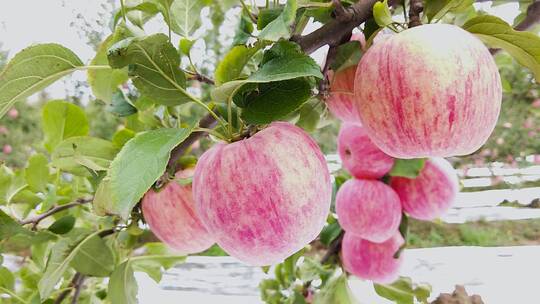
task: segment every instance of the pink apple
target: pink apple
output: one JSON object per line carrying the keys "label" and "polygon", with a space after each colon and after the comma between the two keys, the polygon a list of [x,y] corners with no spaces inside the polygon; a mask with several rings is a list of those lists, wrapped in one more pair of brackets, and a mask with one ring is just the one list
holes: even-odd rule
{"label": "pink apple", "polygon": [[[355,65],[346,68],[337,72],[330,70],[328,73],[330,84],[330,91],[326,103],[331,113],[342,121],[359,122],[358,112],[354,103],[354,82],[357,66]],[[365,46],[365,39],[363,33],[356,33],[351,36],[351,41],[360,41],[361,49],[363,50]]]}
{"label": "pink apple", "polygon": [[383,152],[376,146],[373,143],[366,133],[365,128],[358,124],[350,123],[343,123],[338,136],[337,148],[344,168],[357,178],[369,178],[376,179],[380,178],[390,171],[394,164],[394,159]]}
{"label": "pink apple", "polygon": [[302,248],[314,239],[324,226],[329,211],[332,190],[329,171],[322,153],[316,142],[301,129],[287,122],[275,122],[251,137],[230,144],[218,143],[204,153],[197,164],[193,184],[196,210],[208,230],[216,237],[216,241],[226,252],[244,262],[253,265],[269,265],[279,262]]}
{"label": "pink apple", "polygon": [[13,108],[8,111],[8,116],[13,119],[16,119],[17,118],[19,114],[17,109]]}
{"label": "pink apple", "polygon": [[423,157],[465,155],[476,151],[488,138],[495,126],[500,110],[502,94],[500,78],[495,62],[486,47],[473,35],[454,25],[442,24],[428,24],[409,29],[392,36],[372,46],[361,59],[357,71],[355,82],[355,101],[362,123],[373,142],[386,153],[397,158],[419,158]]}
{"label": "pink apple", "polygon": [[8,134],[8,129],[6,127],[2,125],[1,127],[0,125],[0,135],[4,135]]}
{"label": "pink apple", "polygon": [[414,218],[422,220],[432,220],[441,216],[448,210],[455,200],[458,190],[458,185],[457,174],[449,162],[441,158],[433,158],[426,161],[425,166],[417,177],[413,179],[402,177],[392,177],[390,184],[400,197],[403,209],[407,213]]}
{"label": "pink apple", "polygon": [[533,107],[536,108],[540,108],[540,97],[539,99],[535,99],[532,104]]}
{"label": "pink apple", "polygon": [[338,216],[338,221],[345,231],[372,242],[384,242],[398,231],[402,213],[402,209],[399,198],[392,188],[380,181],[374,180],[350,179],[342,185],[337,194],[336,199],[336,212]]}
{"label": "pink apple", "polygon": [[346,271],[360,278],[373,281],[377,283],[391,283],[397,279],[399,274],[399,270],[403,260],[403,253],[396,259],[394,256],[404,242],[403,238],[399,233],[395,233],[392,237],[382,243],[374,243],[347,232],[346,232],[342,241],[341,258]]}
{"label": "pink apple", "polygon": [[4,154],[11,154],[13,149],[12,150],[12,146],[8,144],[6,144],[4,145],[2,150]]}
{"label": "pink apple", "polygon": [[[142,202],[143,215],[151,230],[159,239],[173,249],[183,254],[188,254],[200,252],[207,249],[215,243],[214,239],[201,222],[195,211],[191,185],[180,185],[178,180],[173,180],[158,192],[150,189],[144,196]],[[185,178],[189,176],[189,171],[177,172],[177,178]]]}

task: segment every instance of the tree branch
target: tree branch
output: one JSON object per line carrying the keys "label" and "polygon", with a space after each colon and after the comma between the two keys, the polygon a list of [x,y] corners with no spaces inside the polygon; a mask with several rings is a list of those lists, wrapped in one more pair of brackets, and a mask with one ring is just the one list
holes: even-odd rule
{"label": "tree branch", "polygon": [[[326,45],[334,46],[339,45],[343,38],[345,36],[351,33],[353,29],[372,17],[372,7],[377,0],[363,0],[365,1],[360,1],[344,9],[341,15],[340,20],[334,19],[330,21],[320,28],[309,34],[304,36],[296,36],[291,39],[300,45],[303,50],[308,54],[313,52],[323,46]],[[388,5],[393,5],[397,0],[390,0]]]}
{"label": "tree branch", "polygon": [[344,231],[342,230],[338,236],[331,242],[327,251],[321,260],[321,264],[324,264],[328,262],[332,257],[340,252],[341,248],[342,241],[344,236]]}
{"label": "tree branch", "polygon": [[[81,286],[83,279],[84,281],[84,275],[80,274],[82,273],[77,272],[73,277],[70,283],[68,288],[61,292],[57,298],[55,299],[54,304],[61,304],[64,299],[69,295],[74,288],[76,289],[74,290],[80,289],[80,284]],[[77,303],[77,301],[73,302],[72,300],[72,303]]]}
{"label": "tree branch", "polygon": [[20,221],[18,222],[22,225],[32,224],[32,229],[35,229],[39,223],[40,222],[44,219],[54,214],[67,209],[78,206],[88,203],[92,202],[94,200],[91,198],[86,199],[82,198],[79,198],[74,202],[62,205],[55,206],[44,213],[28,219]]}
{"label": "tree branch", "polygon": [[190,74],[188,78],[190,80],[196,80],[200,82],[206,83],[211,85],[215,85],[215,81],[206,76],[198,73],[192,73],[194,74]]}
{"label": "tree branch", "polygon": [[422,25],[420,14],[423,10],[423,1],[421,0],[410,0],[409,9],[409,28]]}

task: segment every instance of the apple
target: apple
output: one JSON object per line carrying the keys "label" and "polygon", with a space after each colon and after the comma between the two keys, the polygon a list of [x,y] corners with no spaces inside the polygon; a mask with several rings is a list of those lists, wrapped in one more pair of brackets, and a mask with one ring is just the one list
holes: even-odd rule
{"label": "apple", "polygon": [[338,152],[344,168],[357,178],[377,179],[382,177],[391,170],[394,164],[394,159],[383,152],[373,143],[367,134],[364,127],[359,124],[349,123],[343,123],[338,135],[337,146]]}
{"label": "apple", "polygon": [[383,151],[393,157],[406,159],[439,156],[443,157],[469,154],[477,150],[488,138],[495,126],[500,110],[502,94],[501,83],[497,67],[490,53],[480,40],[457,26],[445,24],[426,24],[403,31],[373,45],[360,60],[355,79],[355,103],[359,113],[360,119],[372,141]]}
{"label": "apple", "polygon": [[338,216],[338,220],[343,229],[349,233],[373,242],[384,242],[398,231],[402,213],[402,209],[399,198],[392,188],[380,181],[374,180],[350,179],[343,184],[336,195],[336,212]]}
{"label": "apple", "polygon": [[8,144],[5,144],[3,147],[2,152],[3,150],[3,153],[7,155],[7,154],[11,154],[13,149],[12,150],[12,146]]}
{"label": "apple", "polygon": [[432,220],[441,216],[449,209],[455,200],[458,190],[458,182],[457,175],[451,164],[443,158],[433,158],[426,161],[424,168],[416,178],[395,177],[391,178],[390,185],[396,192],[400,198],[402,205],[404,211],[414,218],[422,220]]}
{"label": "apple", "polygon": [[404,240],[400,233],[396,233],[390,238],[382,243],[374,243],[347,232],[346,231],[342,242],[341,255],[341,260],[346,271],[362,279],[369,280],[379,283],[391,283],[397,279],[399,274],[399,270],[403,260],[403,252],[398,259],[394,258],[395,254],[403,244]]}
{"label": "apple", "polygon": [[[359,122],[358,112],[354,103],[354,82],[357,66],[353,65],[342,70],[335,72],[332,70],[328,70],[328,76],[330,83],[329,97],[325,101],[331,113],[342,121]],[[359,41],[363,51],[366,43],[364,35],[361,33],[356,33],[351,36],[351,41]]]}
{"label": "apple", "polygon": [[17,109],[13,108],[8,111],[8,117],[12,118],[10,119],[14,119],[18,118],[19,114]]}
{"label": "apple", "polygon": [[273,122],[266,128],[252,136],[230,144],[218,143],[204,153],[197,162],[193,185],[196,211],[211,234],[215,236],[217,242],[227,253],[248,264],[255,265],[268,265],[277,263],[301,249],[315,238],[324,226],[331,202],[332,189],[328,167],[321,151],[316,142],[301,129],[288,122]]}
{"label": "apple", "polygon": [[7,135],[9,132],[7,128],[5,126],[1,125],[0,126],[0,135]]}
{"label": "apple", "polygon": [[176,251],[183,254],[190,254],[204,251],[213,245],[215,241],[211,234],[205,228],[196,213],[194,203],[191,184],[181,185],[179,183],[181,179],[193,176],[193,170],[185,170],[176,174],[176,179],[170,182],[157,192],[151,189],[145,195],[142,200],[142,207],[143,215],[151,230],[161,241]]}

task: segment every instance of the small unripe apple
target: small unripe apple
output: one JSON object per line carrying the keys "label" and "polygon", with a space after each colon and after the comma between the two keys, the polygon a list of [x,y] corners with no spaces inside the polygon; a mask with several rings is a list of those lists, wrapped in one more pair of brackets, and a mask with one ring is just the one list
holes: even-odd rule
{"label": "small unripe apple", "polygon": [[12,146],[8,144],[6,144],[4,145],[2,150],[4,154],[11,154],[12,152]]}
{"label": "small unripe apple", "polygon": [[218,143],[204,153],[198,161],[193,182],[193,188],[197,212],[205,225],[219,244],[226,252],[244,262],[253,265],[268,265],[277,263],[299,250],[316,238],[326,221],[330,206],[332,190],[329,171],[322,153],[316,142],[301,129],[287,122],[274,122],[251,137],[230,144]]}
{"label": "small unripe apple", "polygon": [[490,53],[480,40],[457,26],[445,24],[427,24],[408,29],[375,44],[363,55],[358,67],[355,82],[355,103],[360,115],[360,119],[372,141],[383,151],[393,157],[406,159],[439,156],[443,157],[470,154],[484,144],[494,128],[500,111],[502,93],[500,76],[496,65]]}
{"label": "small unripe apple", "polygon": [[346,271],[360,278],[373,281],[377,283],[391,283],[397,279],[399,275],[399,270],[403,260],[403,253],[396,259],[394,256],[404,242],[403,238],[400,233],[396,233],[390,238],[382,243],[374,243],[354,235],[346,232],[342,241],[341,258]]}
{"label": "small unripe apple", "polygon": [[177,173],[177,179],[170,182],[161,189],[158,193],[151,189],[145,195],[142,200],[142,207],[143,215],[151,230],[159,239],[173,249],[183,254],[190,254],[200,252],[207,249],[215,243],[214,239],[201,222],[195,211],[191,184],[179,185],[180,178],[186,178],[192,176],[193,172],[188,170]]}
{"label": "small unripe apple", "polygon": [[[331,113],[342,121],[359,122],[358,112],[354,103],[354,82],[357,66],[353,65],[337,72],[330,70],[328,73],[330,84],[329,96],[326,100],[326,103]],[[356,33],[351,36],[351,41],[359,41],[361,49],[363,50],[365,46],[365,36],[361,33]]]}
{"label": "small unripe apple", "polygon": [[404,211],[414,218],[422,220],[432,220],[441,216],[449,209],[455,200],[458,190],[458,182],[457,175],[451,164],[443,158],[433,158],[426,161],[424,168],[416,178],[392,177],[390,184],[400,198],[402,205]]}
{"label": "small unripe apple", "polygon": [[380,181],[376,180],[372,180],[350,179],[343,184],[339,190],[336,197],[336,212],[338,216],[338,220],[343,229],[349,233],[373,242],[384,242],[396,233],[398,230],[402,214],[402,209],[399,198],[392,188]]}
{"label": "small unripe apple", "polygon": [[391,170],[394,164],[394,159],[383,152],[373,143],[362,126],[358,124],[350,123],[343,123],[338,135],[337,146],[338,152],[344,168],[357,178],[377,179],[382,177]]}
{"label": "small unripe apple", "polygon": [[8,117],[12,118],[10,119],[14,119],[18,118],[19,114],[17,109],[13,108],[8,111]]}

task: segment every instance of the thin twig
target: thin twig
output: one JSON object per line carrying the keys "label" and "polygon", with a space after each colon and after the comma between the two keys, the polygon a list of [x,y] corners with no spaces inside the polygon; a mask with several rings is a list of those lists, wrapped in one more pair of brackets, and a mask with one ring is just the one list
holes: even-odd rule
{"label": "thin twig", "polygon": [[67,209],[78,206],[88,203],[92,202],[94,200],[91,198],[79,198],[74,202],[62,205],[55,206],[44,213],[31,218],[19,221],[20,224],[23,225],[32,224],[32,229],[35,229],[40,222],[44,219],[54,214]]}
{"label": "thin twig", "polygon": [[196,80],[200,82],[206,83],[211,85],[215,85],[215,81],[204,75],[197,73],[190,73],[188,77],[189,80]]}
{"label": "thin twig", "polygon": [[410,0],[409,7],[409,28],[422,25],[420,14],[423,10],[423,1],[421,0]]}
{"label": "thin twig", "polygon": [[321,264],[325,264],[326,263],[334,256],[340,252],[341,248],[342,241],[344,236],[344,231],[342,230],[338,236],[331,242],[328,249],[326,253],[321,260]]}
{"label": "thin twig", "polygon": [[69,288],[68,288],[61,292],[57,298],[55,299],[54,304],[61,304],[64,299],[69,295],[81,278],[82,277],[84,277],[81,273],[77,272],[73,277],[69,285]]}
{"label": "thin twig", "polygon": [[77,304],[79,299],[80,293],[82,289],[84,281],[87,278],[83,275],[81,275],[74,285],[74,293],[72,299],[71,304]]}

